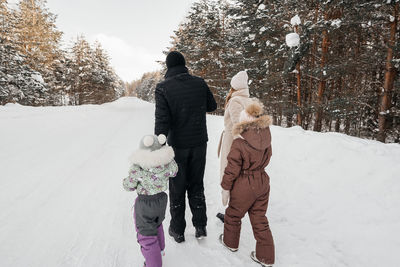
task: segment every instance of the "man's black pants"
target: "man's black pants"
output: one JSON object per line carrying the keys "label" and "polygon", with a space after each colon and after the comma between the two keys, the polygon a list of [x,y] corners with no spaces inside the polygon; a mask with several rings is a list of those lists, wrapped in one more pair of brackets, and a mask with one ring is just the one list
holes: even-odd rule
{"label": "man's black pants", "polygon": [[204,192],[204,185],[203,181],[206,159],[207,144],[192,148],[182,149],[174,148],[175,154],[175,161],[177,162],[179,169],[177,176],[169,179],[169,187],[170,209],[171,219],[170,226],[175,233],[183,235],[186,227],[185,214],[185,195],[187,190],[189,204],[192,214],[192,222],[195,227],[206,226],[207,222],[205,197]]}

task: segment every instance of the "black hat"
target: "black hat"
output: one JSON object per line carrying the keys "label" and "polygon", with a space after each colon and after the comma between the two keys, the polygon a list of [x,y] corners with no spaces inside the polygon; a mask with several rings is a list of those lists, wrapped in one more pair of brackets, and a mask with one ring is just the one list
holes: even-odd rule
{"label": "black hat", "polygon": [[173,51],[169,53],[166,58],[166,62],[167,68],[171,68],[177,66],[185,66],[186,63],[185,60],[184,56],[179,52],[177,51]]}

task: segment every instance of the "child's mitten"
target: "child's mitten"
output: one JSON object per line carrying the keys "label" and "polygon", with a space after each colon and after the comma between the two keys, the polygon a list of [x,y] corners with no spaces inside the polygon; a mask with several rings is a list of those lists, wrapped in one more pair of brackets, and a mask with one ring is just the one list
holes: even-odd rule
{"label": "child's mitten", "polygon": [[228,190],[224,190],[223,188],[222,193],[222,202],[223,206],[227,206],[228,203],[230,198],[230,191]]}

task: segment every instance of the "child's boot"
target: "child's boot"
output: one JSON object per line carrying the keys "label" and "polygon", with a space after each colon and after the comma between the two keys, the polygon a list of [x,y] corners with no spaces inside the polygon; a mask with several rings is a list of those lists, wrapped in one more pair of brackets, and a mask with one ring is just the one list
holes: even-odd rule
{"label": "child's boot", "polygon": [[226,245],[223,240],[224,235],[222,233],[219,237],[219,239],[222,245],[228,249],[232,252],[234,252],[238,251],[238,248],[231,248]]}
{"label": "child's boot", "polygon": [[262,262],[258,260],[256,256],[256,252],[254,251],[252,251],[250,255],[251,258],[256,262],[260,264],[262,265],[260,266],[267,267],[271,267],[274,265],[270,264],[267,264]]}

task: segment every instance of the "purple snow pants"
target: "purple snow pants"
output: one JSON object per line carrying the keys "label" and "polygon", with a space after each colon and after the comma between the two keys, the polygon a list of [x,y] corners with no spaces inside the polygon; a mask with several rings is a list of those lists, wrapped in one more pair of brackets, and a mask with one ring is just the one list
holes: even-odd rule
{"label": "purple snow pants", "polygon": [[137,234],[137,240],[141,247],[141,251],[145,259],[146,267],[162,267],[162,257],[161,253],[165,248],[164,230],[163,229],[162,221],[165,215],[166,202],[164,206],[164,194],[161,198],[156,195],[152,198],[154,196],[138,196],[135,202],[134,217],[135,227]]}

